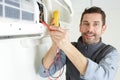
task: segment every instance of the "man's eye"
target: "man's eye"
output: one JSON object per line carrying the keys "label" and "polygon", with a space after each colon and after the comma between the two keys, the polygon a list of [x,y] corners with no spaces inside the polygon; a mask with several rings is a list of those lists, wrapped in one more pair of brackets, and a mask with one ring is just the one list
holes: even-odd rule
{"label": "man's eye", "polygon": [[100,24],[95,24],[95,26],[98,26]]}
{"label": "man's eye", "polygon": [[94,26],[99,26],[99,23],[95,23]]}
{"label": "man's eye", "polygon": [[88,26],[90,24],[88,23],[83,23],[84,26]]}

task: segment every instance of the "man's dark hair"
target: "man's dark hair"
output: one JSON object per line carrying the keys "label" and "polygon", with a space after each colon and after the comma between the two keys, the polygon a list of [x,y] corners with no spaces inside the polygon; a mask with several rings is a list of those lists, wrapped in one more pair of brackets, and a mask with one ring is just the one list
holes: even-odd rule
{"label": "man's dark hair", "polygon": [[81,21],[82,23],[83,17],[84,15],[90,13],[97,13],[101,14],[102,18],[103,25],[105,25],[106,21],[106,15],[104,11],[100,8],[95,6],[94,6],[90,8],[86,8],[82,14],[81,19],[80,23]]}

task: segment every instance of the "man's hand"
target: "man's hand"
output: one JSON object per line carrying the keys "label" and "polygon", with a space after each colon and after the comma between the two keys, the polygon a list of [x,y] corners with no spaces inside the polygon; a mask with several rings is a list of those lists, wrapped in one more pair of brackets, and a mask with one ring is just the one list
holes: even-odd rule
{"label": "man's hand", "polygon": [[52,31],[50,31],[50,35],[52,40],[53,40],[53,44],[54,43],[59,47],[57,48],[63,49],[69,45],[70,44],[71,44],[66,30],[64,29],[59,28],[61,27],[58,28],[57,26],[57,28],[53,26],[51,26]]}

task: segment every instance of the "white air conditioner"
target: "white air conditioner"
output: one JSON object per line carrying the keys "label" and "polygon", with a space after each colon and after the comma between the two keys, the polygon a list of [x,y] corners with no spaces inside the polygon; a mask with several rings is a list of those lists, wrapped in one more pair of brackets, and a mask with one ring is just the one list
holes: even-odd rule
{"label": "white air conditioner", "polygon": [[[40,23],[36,22],[37,18],[38,20],[39,18],[38,14],[36,17],[37,12],[36,14],[35,11],[36,13],[35,9],[37,8],[36,1],[32,0],[3,0],[5,1],[1,0],[0,1],[0,26],[1,24],[0,29],[0,39],[15,38],[30,37],[37,37],[41,38],[45,32],[45,27]],[[38,11],[39,13],[39,10]]]}

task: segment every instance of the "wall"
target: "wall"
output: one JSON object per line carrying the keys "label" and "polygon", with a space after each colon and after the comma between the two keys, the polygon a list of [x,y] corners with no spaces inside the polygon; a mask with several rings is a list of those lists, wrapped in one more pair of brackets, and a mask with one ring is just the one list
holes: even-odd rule
{"label": "wall", "polygon": [[0,80],[37,80],[34,66],[35,64],[34,65],[35,59],[35,53],[36,47],[34,45],[30,44],[28,45],[23,42],[27,40],[28,44],[29,42],[30,41],[32,40],[30,39],[29,41],[28,37],[27,39],[23,39],[19,38],[20,39],[12,39],[0,40]]}

